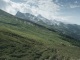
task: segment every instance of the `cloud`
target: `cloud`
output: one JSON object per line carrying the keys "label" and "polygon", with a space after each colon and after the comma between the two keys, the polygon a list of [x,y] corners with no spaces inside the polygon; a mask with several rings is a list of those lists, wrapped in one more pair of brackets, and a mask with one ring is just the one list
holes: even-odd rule
{"label": "cloud", "polygon": [[6,8],[7,4],[4,0],[0,0],[0,8]]}
{"label": "cloud", "polygon": [[77,1],[73,2],[77,4],[79,2]]}
{"label": "cloud", "polygon": [[56,4],[58,1],[59,0],[55,0]]}
{"label": "cloud", "polygon": [[13,3],[9,0],[0,0],[0,8],[5,11],[12,14],[14,13],[15,9],[13,9],[12,4]]}
{"label": "cloud", "polygon": [[[14,16],[18,10],[19,11],[29,13],[36,15],[40,14],[45,17],[48,18],[52,17],[51,16],[56,14],[59,9],[59,6],[53,2],[51,1],[53,0],[33,0],[35,1],[31,0],[13,0],[15,1],[11,0],[0,0],[0,3],[3,2],[0,6],[3,5],[4,5],[4,7],[2,6],[1,10],[2,9],[6,11],[9,13],[13,14]],[[20,3],[17,3],[18,2]]]}
{"label": "cloud", "polygon": [[70,5],[70,8],[79,8],[80,6],[78,5]]}
{"label": "cloud", "polygon": [[10,0],[13,2],[19,3],[27,1],[25,0]]}
{"label": "cloud", "polygon": [[[40,14],[44,17],[51,20],[57,19],[56,20],[65,22],[69,22],[73,23],[72,20],[73,20],[76,21],[77,18],[75,18],[75,20],[73,18],[73,16],[67,15],[67,14],[65,10],[66,9],[68,8],[64,5],[62,4],[55,4],[60,2],[58,1],[60,0],[55,0],[56,2],[56,3],[52,1],[54,0],[0,0],[0,9],[1,9],[11,14],[15,15],[17,12],[18,11],[25,13],[30,13],[36,16]],[[78,1],[75,1],[76,4],[72,5],[74,4],[66,5],[69,6],[69,9],[72,8],[70,9],[75,8],[79,8],[80,7],[78,4],[77,6]],[[59,15],[61,14],[59,12],[63,13],[63,15]],[[71,12],[67,11],[68,13],[72,12],[70,11]],[[75,23],[77,22],[74,22],[74,24]],[[64,10],[62,10],[63,8]]]}

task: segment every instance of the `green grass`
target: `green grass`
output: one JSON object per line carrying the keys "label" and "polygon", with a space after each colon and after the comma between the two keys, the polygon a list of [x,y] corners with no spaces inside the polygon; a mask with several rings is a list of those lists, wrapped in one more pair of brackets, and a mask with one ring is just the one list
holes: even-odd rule
{"label": "green grass", "polygon": [[[80,59],[80,46],[79,48],[74,40],[73,43],[71,39],[60,36],[57,32],[51,31],[49,29],[39,26],[36,24],[20,19],[10,15],[9,14],[2,11],[2,12],[0,11],[1,16],[0,17],[0,60],[70,60],[74,59],[75,60]],[[77,43],[79,43],[78,41]]]}

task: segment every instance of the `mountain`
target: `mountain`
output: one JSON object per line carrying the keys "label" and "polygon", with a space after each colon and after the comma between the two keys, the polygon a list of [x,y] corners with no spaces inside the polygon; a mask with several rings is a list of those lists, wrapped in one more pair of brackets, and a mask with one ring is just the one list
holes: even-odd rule
{"label": "mountain", "polygon": [[73,24],[69,24],[59,23],[61,24],[54,26],[53,24],[51,28],[53,28],[51,29],[55,28],[55,30],[59,32],[59,33],[64,35],[67,36],[71,36],[69,37],[77,40],[80,40],[80,25]]}
{"label": "mountain", "polygon": [[51,22],[47,19],[41,16],[42,15],[35,16],[29,13],[22,13],[18,11],[16,14],[16,17],[18,17],[22,19],[29,20],[36,23],[40,24],[44,24],[45,23],[50,24]]}
{"label": "mountain", "polygon": [[[18,17],[26,20],[27,19],[31,21],[44,26],[51,29],[56,31],[60,34],[64,36],[69,36],[71,38],[78,40],[80,40],[80,25],[73,24],[69,24],[58,21],[54,19],[55,20],[49,20],[41,16],[42,15],[35,16],[29,13],[25,13],[17,12],[16,16]],[[21,16],[20,17],[20,15],[21,15]]]}
{"label": "mountain", "polygon": [[60,35],[56,32],[50,29],[38,24],[31,21],[27,19],[28,20],[21,19],[7,13],[1,10],[0,11],[0,60],[76,60],[80,59],[80,41],[79,41],[66,37]]}
{"label": "mountain", "polygon": [[[16,16],[21,18],[24,19],[30,20],[35,22],[37,22],[39,20],[36,18],[37,17],[33,15],[28,13],[22,13],[18,11],[16,15]],[[36,20],[37,21],[35,21],[35,20]]]}

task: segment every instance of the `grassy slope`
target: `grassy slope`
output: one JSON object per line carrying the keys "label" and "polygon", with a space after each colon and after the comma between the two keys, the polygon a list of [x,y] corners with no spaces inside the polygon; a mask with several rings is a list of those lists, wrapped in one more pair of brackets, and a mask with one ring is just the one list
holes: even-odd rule
{"label": "grassy slope", "polygon": [[71,43],[61,39],[61,36],[59,35],[55,32],[53,32],[45,28],[41,27],[38,26],[32,23],[19,19],[10,15],[0,11],[0,59],[6,60],[4,59],[10,60],[8,59],[15,60],[46,60],[44,59],[52,60],[56,60],[56,59],[60,60],[64,59],[62,60],[68,60],[75,59],[75,60],[80,58],[80,48],[71,44]]}

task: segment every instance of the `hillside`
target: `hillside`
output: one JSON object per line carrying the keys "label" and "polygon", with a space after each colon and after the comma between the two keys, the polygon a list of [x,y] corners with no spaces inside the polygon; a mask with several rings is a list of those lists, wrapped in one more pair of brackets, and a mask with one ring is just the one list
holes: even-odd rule
{"label": "hillside", "polygon": [[17,17],[27,20],[28,19],[31,21],[44,26],[50,29],[54,30],[59,33],[59,34],[65,36],[63,35],[68,35],[68,36],[77,40],[80,40],[80,25],[75,24],[71,24],[64,22],[59,21],[54,18],[55,19],[51,20],[47,19],[40,15],[36,16],[33,15],[29,13],[23,13],[18,11],[16,14]]}
{"label": "hillside", "polygon": [[80,48],[79,46],[80,42],[78,41],[73,40],[69,38],[64,37],[60,35],[56,32],[44,27],[40,25],[38,25],[32,22],[26,20],[20,19],[9,14],[1,10],[0,11],[0,60],[73,60],[73,59],[75,60],[80,59]]}

